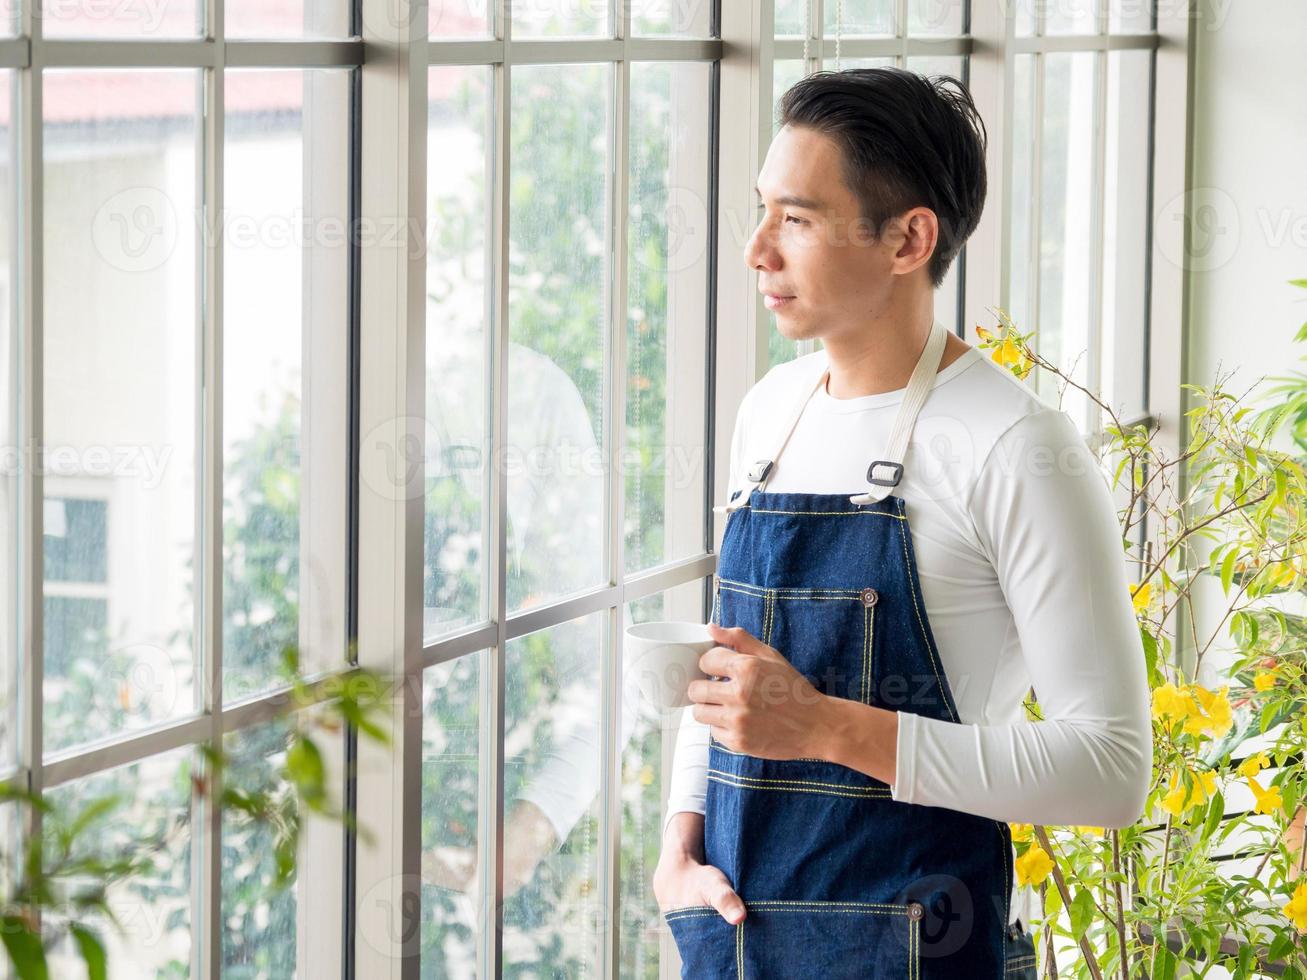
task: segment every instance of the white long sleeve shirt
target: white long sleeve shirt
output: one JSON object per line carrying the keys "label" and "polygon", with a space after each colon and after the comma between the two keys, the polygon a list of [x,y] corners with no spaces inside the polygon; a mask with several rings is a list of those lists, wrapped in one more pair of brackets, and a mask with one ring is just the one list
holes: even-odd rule
{"label": "white long sleeve shirt", "polygon": [[[1057,825],[1128,826],[1141,816],[1152,766],[1150,707],[1142,648],[1130,598],[1119,525],[1107,481],[1072,420],[974,347],[938,373],[913,432],[898,493],[905,501],[925,606],[961,724],[900,711],[893,800],[946,807],[1004,821]],[[904,390],[838,400],[822,388],[811,398],[767,485],[767,492],[850,493],[864,491],[867,464],[883,455]],[[744,474],[756,459],[771,458],[785,420],[803,391],[812,389],[828,361],[824,349],[774,368],[745,395],[737,416],[731,449],[730,489],[747,488]],[[678,732],[667,813],[705,810],[708,729],[686,709]],[[1045,721],[1027,722],[1021,703],[1032,684]],[[1012,916],[1028,921],[1027,892],[1013,883]]]}

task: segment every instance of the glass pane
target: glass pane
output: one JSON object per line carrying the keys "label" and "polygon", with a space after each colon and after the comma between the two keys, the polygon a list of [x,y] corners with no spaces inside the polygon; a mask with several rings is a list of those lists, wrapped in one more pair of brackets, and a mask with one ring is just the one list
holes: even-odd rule
{"label": "glass pane", "polygon": [[[142,862],[140,873],[128,876],[110,875],[104,899],[120,925],[96,914],[80,918],[98,934],[106,947],[110,976],[171,978],[189,976],[192,944],[191,867],[191,772],[195,757],[191,749],[182,749],[67,784],[50,791],[48,798],[60,813],[61,827],[99,801],[116,800],[116,805],[76,835],[71,857],[109,862],[126,859]],[[87,975],[76,945],[61,928],[54,933],[61,937],[50,951],[50,975],[56,978]],[[47,872],[59,874],[61,848],[57,842],[47,837]],[[106,881],[98,875],[83,881],[60,875],[77,892],[91,892]]]}
{"label": "glass pane", "polygon": [[[635,688],[624,687],[633,693],[624,698],[623,713],[630,712],[632,732],[622,757],[622,826],[619,906],[621,910],[620,934],[623,938],[619,976],[633,980],[655,980],[659,975],[660,937],[667,932],[652,891],[652,878],[661,849],[664,783],[668,780],[682,709],[662,709],[646,698],[634,696]],[[695,580],[628,605],[627,622],[636,623],[665,620],[707,623],[703,580]]]}
{"label": "glass pane", "polygon": [[709,118],[703,94],[709,87],[708,64],[637,62],[631,66],[630,198],[626,432],[625,465],[625,570],[630,573],[704,551],[704,459],[708,224]]}
{"label": "glass pane", "polygon": [[194,709],[192,628],[197,591],[195,504],[197,369],[195,295],[199,72],[191,70],[46,71],[44,109],[45,357],[45,543],[49,554],[44,589],[45,749],[54,752],[188,713]]}
{"label": "glass pane", "polygon": [[[201,8],[197,0],[39,0],[43,32],[46,37],[111,37],[162,38],[195,37],[200,33]],[[10,0],[6,7],[18,8],[15,0]],[[0,12],[0,20],[8,19]]]}
{"label": "glass pane", "polygon": [[843,0],[842,6],[837,0],[828,0],[824,5],[825,37],[832,42],[837,33],[845,37],[852,35],[894,35],[894,12],[895,0]]}
{"label": "glass pane", "polygon": [[785,59],[773,61],[773,120],[772,135],[779,131],[779,123],[781,100],[790,87],[804,77],[804,65],[802,59]]}
{"label": "glass pane", "polygon": [[834,71],[880,67],[891,67],[895,65],[895,58],[890,56],[882,57],[853,58],[843,57],[837,60],[832,56],[823,59],[823,69]]}
{"label": "glass pane", "polygon": [[427,640],[488,616],[486,573],[490,468],[483,463],[489,457],[488,370],[490,309],[488,288],[489,136],[490,68],[479,66],[434,68],[429,72],[428,155],[427,345],[424,580],[425,634]]}
{"label": "glass pane", "polygon": [[575,64],[564,66],[521,66],[512,72],[512,157],[514,164],[510,209],[509,319],[510,323],[508,441],[506,456],[510,532],[507,606],[510,612],[596,585],[605,580],[606,480],[603,392],[607,386],[610,230],[608,217],[612,65]]}
{"label": "glass pane", "polygon": [[1097,18],[1109,0],[1058,0],[1058,2],[1044,4],[1045,20],[1044,35],[1066,34],[1091,34],[1097,32]]}
{"label": "glass pane", "polygon": [[19,0],[0,0],[0,37],[12,37],[17,33],[19,17]]}
{"label": "glass pane", "polygon": [[908,34],[915,36],[960,36],[963,32],[964,0],[909,0],[908,11]]}
{"label": "glass pane", "polygon": [[[278,829],[273,821],[255,818],[228,807],[223,813],[221,853],[222,976],[241,979],[292,977],[296,973],[298,896],[294,882],[277,886],[277,859]],[[289,739],[288,722],[281,720],[229,735],[223,743],[230,762],[225,773],[226,787],[284,804],[289,814],[295,813],[296,800],[283,775]]]}
{"label": "glass pane", "polygon": [[512,20],[511,32],[514,37],[556,37],[609,35],[608,20],[608,3],[604,0],[586,0],[578,3],[574,0],[509,0]]}
{"label": "glass pane", "polygon": [[[963,250],[955,257],[935,295],[935,317],[951,332],[957,332],[959,321],[959,271],[965,252],[965,244]],[[926,76],[947,75],[962,81],[965,68],[963,56],[914,56],[906,59],[906,68]]]}
{"label": "glass pane", "polygon": [[1148,363],[1145,333],[1147,295],[1145,281],[1149,260],[1147,231],[1148,151],[1148,104],[1132,94],[1148,91],[1153,59],[1150,51],[1109,51],[1105,161],[1104,228],[1103,343],[1101,385],[1105,398],[1126,418],[1145,412],[1144,383]]}
{"label": "glass pane", "polygon": [[1111,0],[1110,13],[1110,32],[1115,33],[1145,33],[1152,30],[1152,13],[1155,0]]}
{"label": "glass pane", "polygon": [[1028,36],[1035,34],[1036,24],[1036,0],[1014,0],[1015,8],[1015,33],[1019,36]]}
{"label": "glass pane", "polygon": [[489,0],[429,0],[428,6],[429,24],[429,38],[438,39],[485,37],[490,34],[489,20],[491,4]]}
{"label": "glass pane", "polygon": [[[773,136],[779,131],[780,105],[784,93],[804,76],[804,65],[802,59],[786,59],[773,61]],[[797,342],[790,340],[781,334],[777,326],[775,313],[760,305],[760,315],[766,316],[768,323],[769,366],[794,360],[800,353]],[[746,233],[739,246],[741,254],[748,237],[756,226],[758,218],[757,214],[750,214]],[[825,67],[834,67],[830,63]],[[847,62],[845,67],[852,67]]]}
{"label": "glass pane", "polygon": [[228,37],[287,38],[326,37],[345,37],[350,35],[349,0],[235,0],[225,0],[226,33]]}
{"label": "glass pane", "polygon": [[595,977],[602,973],[597,956],[607,913],[599,906],[598,868],[601,825],[599,789],[602,744],[599,669],[605,653],[607,613],[598,613],[511,641],[507,649],[505,702],[506,728],[504,786],[506,806],[505,840],[522,841],[505,863],[504,976]]}
{"label": "glass pane", "polygon": [[807,12],[809,0],[775,0],[775,36],[802,36],[804,32],[805,16]]}
{"label": "glass pane", "polygon": [[238,700],[278,684],[282,648],[293,643],[305,647],[305,666],[326,667],[344,660],[347,401],[348,269],[347,219],[349,75],[341,70],[228,70],[225,154],[223,443],[224,498],[223,679],[225,700]]}
{"label": "glass pane", "polygon": [[[1037,322],[1039,330],[1036,340],[1040,353],[1083,384],[1088,382],[1092,272],[1094,257],[1093,200],[1095,56],[1093,52],[1044,54],[1045,67],[1040,174],[1040,242]],[[1039,392],[1056,402],[1057,379],[1047,372],[1037,372]],[[1062,406],[1081,422],[1084,408],[1070,391]]]}
{"label": "glass pane", "polygon": [[1006,310],[1022,331],[1034,330],[1035,277],[1034,264],[1036,226],[1033,222],[1035,158],[1035,98],[1034,83],[1038,55],[1020,54],[1014,56],[1013,81],[1013,121],[1011,199],[1011,229],[1009,275],[1009,297]]}
{"label": "glass pane", "polygon": [[654,35],[709,37],[711,4],[701,0],[642,0],[631,5],[632,34],[637,35]]}
{"label": "glass pane", "polygon": [[10,317],[15,308],[16,260],[12,247],[17,196],[14,144],[13,72],[0,70],[0,382],[4,393],[0,400],[0,474],[0,612],[0,768],[16,762],[16,674],[21,651],[18,631],[19,513],[19,465],[18,380],[20,371],[17,326]]}
{"label": "glass pane", "polygon": [[[481,918],[476,883],[481,876],[478,849],[482,842],[480,798],[480,706],[488,680],[489,652],[483,651],[426,669],[423,676],[422,851],[422,976],[431,980],[475,976]],[[519,848],[528,839],[505,836],[505,848]],[[507,864],[515,867],[516,859],[506,854]]]}

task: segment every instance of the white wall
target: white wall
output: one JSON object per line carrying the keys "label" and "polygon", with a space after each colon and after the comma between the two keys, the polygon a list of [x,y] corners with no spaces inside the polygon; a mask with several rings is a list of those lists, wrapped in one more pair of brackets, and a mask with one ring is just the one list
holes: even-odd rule
{"label": "white wall", "polygon": [[1210,19],[1194,24],[1197,41],[1194,134],[1194,187],[1209,189],[1198,193],[1191,280],[1186,382],[1208,384],[1218,368],[1238,370],[1232,381],[1250,385],[1259,375],[1284,373],[1307,347],[1291,343],[1297,328],[1307,317],[1307,291],[1286,285],[1290,278],[1307,278],[1307,73],[1303,69],[1303,51],[1307,43],[1307,5],[1298,0],[1260,0],[1219,5]]}

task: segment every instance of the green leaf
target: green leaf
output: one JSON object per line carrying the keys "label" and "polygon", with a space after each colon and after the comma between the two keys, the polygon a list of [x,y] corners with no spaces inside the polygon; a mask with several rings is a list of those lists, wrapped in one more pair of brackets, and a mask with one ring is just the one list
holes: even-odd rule
{"label": "green leaf", "polygon": [[1085,888],[1077,888],[1072,900],[1072,904],[1069,911],[1073,936],[1077,940],[1081,939],[1094,919],[1095,911],[1092,892]]}
{"label": "green leaf", "polygon": [[308,804],[315,805],[326,799],[326,776],[323,758],[315,743],[307,737],[299,736],[293,739],[287,753],[286,768],[292,780]]}
{"label": "green leaf", "polygon": [[73,923],[69,926],[70,932],[76,941],[81,955],[87,967],[88,980],[107,980],[107,959],[104,947],[96,934],[82,925]]}
{"label": "green leaf", "polygon": [[1230,589],[1233,576],[1235,559],[1237,558],[1238,552],[1238,548],[1231,548],[1222,561],[1220,569],[1220,577],[1224,593],[1228,595]]}
{"label": "green leaf", "polygon": [[1158,653],[1157,642],[1149,630],[1141,627],[1140,631],[1146,663],[1147,676],[1151,678],[1156,674]]}
{"label": "green leaf", "polygon": [[39,935],[30,930],[25,922],[17,916],[5,915],[0,920],[0,935],[19,980],[48,980],[49,975],[43,947]]}
{"label": "green leaf", "polygon": [[1268,959],[1272,961],[1283,959],[1287,953],[1291,951],[1295,945],[1295,941],[1292,935],[1287,930],[1281,932],[1274,938],[1270,944],[1268,952]]}
{"label": "green leaf", "polygon": [[1209,800],[1208,811],[1204,825],[1201,839],[1204,843],[1209,839],[1218,827],[1225,812],[1225,802],[1219,789]]}
{"label": "green leaf", "polygon": [[1153,980],[1173,980],[1176,964],[1175,956],[1167,947],[1164,942],[1160,942],[1155,950],[1149,974]]}

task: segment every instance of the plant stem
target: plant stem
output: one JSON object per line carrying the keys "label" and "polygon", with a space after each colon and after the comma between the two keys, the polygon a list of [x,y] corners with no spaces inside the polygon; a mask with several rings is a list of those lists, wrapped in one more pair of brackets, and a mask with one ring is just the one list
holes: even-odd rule
{"label": "plant stem", "polygon": [[1130,980],[1129,973],[1129,954],[1126,931],[1124,905],[1120,878],[1121,870],[1121,856],[1119,840],[1119,830],[1113,828],[1110,832],[1112,844],[1112,866],[1115,874],[1114,883],[1115,900],[1117,912],[1117,929],[1120,952],[1120,966],[1122,980]]}
{"label": "plant stem", "polygon": [[[1103,980],[1103,976],[1095,953],[1086,935],[1082,935],[1078,942],[1086,964],[1094,980]],[[1072,901],[1067,884],[1058,864],[1054,859],[1052,870],[1052,874],[1062,899],[1064,907],[1069,911],[1072,905]],[[1036,837],[1047,853],[1052,856],[1053,850],[1043,826],[1035,825],[1033,829]]]}

